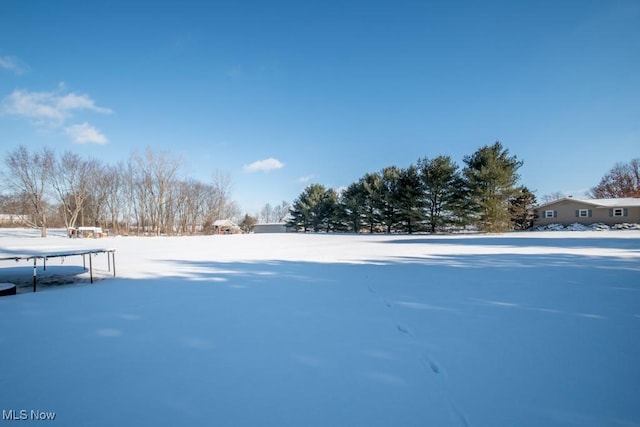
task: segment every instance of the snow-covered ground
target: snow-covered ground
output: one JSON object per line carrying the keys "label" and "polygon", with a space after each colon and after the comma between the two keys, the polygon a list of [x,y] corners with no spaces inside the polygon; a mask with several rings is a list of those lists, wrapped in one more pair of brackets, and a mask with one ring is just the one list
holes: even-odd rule
{"label": "snow-covered ground", "polygon": [[[77,426],[492,426],[640,426],[640,231],[535,232],[477,236],[247,235],[173,238],[110,238],[98,240],[72,240],[55,235],[42,239],[0,229],[0,257],[91,248],[116,248],[117,279],[107,275],[105,254],[93,260],[103,279],[89,285],[80,259],[50,260],[47,270],[76,276],[76,284],[0,298],[0,409],[5,420],[11,416],[32,418],[32,411],[55,412],[56,420],[46,425]],[[22,268],[28,278],[32,270],[27,262],[1,261],[0,274],[16,276]]]}

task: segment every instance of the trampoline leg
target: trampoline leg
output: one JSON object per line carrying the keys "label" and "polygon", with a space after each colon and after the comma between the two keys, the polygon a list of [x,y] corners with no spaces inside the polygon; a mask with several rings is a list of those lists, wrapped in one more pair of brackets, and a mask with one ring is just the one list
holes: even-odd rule
{"label": "trampoline leg", "polygon": [[116,270],[115,257],[115,252],[116,251],[112,252],[112,256],[113,270],[113,275],[115,278],[116,274]]}
{"label": "trampoline leg", "polygon": [[33,292],[36,292],[37,272],[37,268],[36,264],[37,260],[38,259],[34,258],[33,271]]}

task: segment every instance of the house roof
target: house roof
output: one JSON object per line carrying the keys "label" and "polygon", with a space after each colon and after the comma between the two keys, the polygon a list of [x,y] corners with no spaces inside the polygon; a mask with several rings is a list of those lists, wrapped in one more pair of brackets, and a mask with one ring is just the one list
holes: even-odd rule
{"label": "house roof", "polygon": [[218,227],[236,227],[236,224],[232,222],[233,221],[226,219],[228,220],[218,220],[214,221],[213,226]]}
{"label": "house roof", "polygon": [[536,208],[541,208],[546,207],[558,203],[566,201],[572,201],[582,203],[596,207],[611,208],[618,207],[616,208],[627,207],[636,207],[640,206],[640,198],[617,198],[595,199],[580,199],[569,197],[564,198],[560,199],[540,205]]}

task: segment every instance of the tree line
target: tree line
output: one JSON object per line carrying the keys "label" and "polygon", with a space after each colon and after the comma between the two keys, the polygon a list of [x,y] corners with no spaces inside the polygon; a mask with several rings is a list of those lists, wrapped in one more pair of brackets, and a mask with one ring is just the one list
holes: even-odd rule
{"label": "tree line", "polygon": [[[21,215],[29,225],[41,228],[44,237],[47,227],[99,226],[120,234],[184,235],[212,232],[215,219],[235,218],[246,233],[257,223],[280,222],[288,218],[288,224],[298,231],[393,232],[448,231],[470,227],[486,231],[497,231],[526,229],[532,225],[536,197],[528,188],[518,185],[518,170],[523,164],[498,142],[480,148],[464,159],[462,168],[445,155],[432,158],[425,157],[405,168],[390,166],[364,176],[340,191],[315,184],[308,186],[290,206],[286,201],[277,205],[265,204],[257,214],[240,216],[240,209],[230,197],[231,179],[227,174],[215,172],[208,183],[182,176],[182,161],[167,152],[156,152],[148,148],[142,153],[134,151],[127,160],[112,165],[93,159],[87,159],[68,151],[59,154],[48,148],[33,151],[21,146],[6,154],[0,174],[5,190],[0,196],[0,210],[5,214]],[[593,198],[640,197],[640,158],[626,163],[617,163],[588,194]],[[544,197],[550,201],[562,196],[558,194]]]}
{"label": "tree line", "polygon": [[432,158],[425,157],[405,168],[390,165],[377,172],[368,173],[339,192],[316,183],[308,186],[292,204],[288,225],[299,231],[331,231],[364,232],[404,232],[411,233],[420,231],[439,232],[471,227],[484,231],[495,232],[513,229],[525,229],[532,225],[533,209],[536,204],[535,195],[525,187],[518,185],[519,178],[518,169],[524,164],[514,156],[499,142],[479,148],[471,155],[463,157],[464,167],[460,168],[449,156],[443,155]]}
{"label": "tree line", "polygon": [[133,151],[128,160],[112,165],[93,159],[85,159],[77,154],[67,151],[59,154],[49,148],[31,151],[23,145],[6,154],[1,174],[6,187],[0,201],[3,213],[26,215],[29,224],[42,230],[42,237],[46,236],[46,226],[99,226],[113,231],[117,234],[134,234],[171,235],[210,232],[216,219],[238,216],[240,210],[230,198],[231,181],[229,175],[215,171],[209,183],[181,176],[181,160],[167,152],[157,152],[148,148],[142,153]]}

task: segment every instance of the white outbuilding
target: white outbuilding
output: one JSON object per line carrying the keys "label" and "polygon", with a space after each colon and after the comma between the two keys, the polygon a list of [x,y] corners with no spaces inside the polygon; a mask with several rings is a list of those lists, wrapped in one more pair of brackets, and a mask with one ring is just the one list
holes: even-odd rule
{"label": "white outbuilding", "polygon": [[287,226],[286,223],[261,223],[259,224],[255,224],[253,229],[254,233],[284,233],[291,232],[291,227]]}

